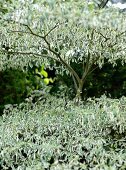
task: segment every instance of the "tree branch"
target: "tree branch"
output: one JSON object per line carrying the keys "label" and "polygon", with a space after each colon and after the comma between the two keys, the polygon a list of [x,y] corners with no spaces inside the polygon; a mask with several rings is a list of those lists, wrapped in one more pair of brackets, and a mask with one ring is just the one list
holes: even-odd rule
{"label": "tree branch", "polygon": [[34,32],[32,30],[27,24],[21,24],[26,27],[27,27],[31,34],[37,37],[41,38],[45,37],[44,36],[37,34]]}
{"label": "tree branch", "polygon": [[55,29],[61,24],[57,23],[54,27],[49,30],[44,36],[45,37],[46,37]]}
{"label": "tree branch", "polygon": [[[82,75],[82,78],[81,79],[84,84],[84,81],[86,77],[87,76],[90,69],[92,65],[92,62],[90,65],[90,53],[88,48],[88,55],[87,53],[88,57],[87,55],[86,65],[84,71]],[[95,29],[92,30],[90,41],[89,43],[89,47],[92,42],[94,37],[94,33]]]}
{"label": "tree branch", "polygon": [[100,32],[98,32],[95,30],[96,33],[101,35],[105,40],[105,42],[109,40],[110,38],[105,36]]}
{"label": "tree branch", "polygon": [[59,53],[58,53],[50,47],[50,43],[48,41],[46,37],[43,37],[43,39],[46,43],[48,46],[48,50],[58,57],[63,65],[66,67],[67,67],[70,72],[70,73],[74,75],[78,82],[80,81],[80,79],[78,75],[74,69],[64,60],[62,58]]}
{"label": "tree branch", "polygon": [[105,7],[107,4],[109,0],[104,0],[98,5],[100,9],[102,8],[106,8]]}
{"label": "tree branch", "polygon": [[72,73],[72,77],[76,91],[78,90],[78,86],[77,85],[76,80],[73,74]]}
{"label": "tree branch", "polygon": [[[90,71],[88,75],[92,73],[92,72],[98,68],[100,67],[98,65]],[[104,63],[104,65],[108,63],[108,61]]]}
{"label": "tree branch", "polygon": [[116,39],[117,38],[126,33],[126,30],[116,35]]}
{"label": "tree branch", "polygon": [[[12,31],[10,32],[16,32],[29,33],[37,37],[42,38],[44,37],[41,35],[39,35],[32,31],[33,30],[29,27],[30,26],[24,23],[21,23],[17,21],[15,21],[11,19],[10,20],[8,19],[3,19],[4,21],[13,23],[21,25],[27,27],[27,29],[31,32],[19,31],[20,30]],[[1,16],[0,19],[2,19]]]}
{"label": "tree branch", "polygon": [[45,55],[31,52],[23,52],[19,51],[21,52],[17,51],[11,51],[1,50],[2,53],[10,54],[14,54],[25,55],[31,55],[43,57],[47,58],[45,57],[50,58],[58,62],[59,62],[61,61],[57,59],[50,56]]}

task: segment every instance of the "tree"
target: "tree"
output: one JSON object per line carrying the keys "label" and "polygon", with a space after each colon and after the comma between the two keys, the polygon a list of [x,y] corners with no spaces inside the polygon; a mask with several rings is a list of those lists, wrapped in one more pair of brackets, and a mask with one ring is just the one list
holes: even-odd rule
{"label": "tree", "polygon": [[[117,10],[111,9],[105,9],[97,10],[92,6],[85,3],[81,0],[78,2],[71,0],[67,2],[61,1],[37,1],[34,3],[29,1],[25,2],[20,7],[20,3],[17,4],[18,8],[1,18],[1,25],[0,29],[1,37],[1,48],[0,52],[1,56],[1,69],[3,69],[7,66],[19,67],[23,68],[33,61],[39,64],[43,62],[48,65],[52,64],[56,67],[59,62],[59,69],[57,69],[60,73],[65,71],[66,73],[70,74],[73,80],[76,93],[76,101],[80,100],[85,81],[88,75],[92,72],[99,66],[100,68],[104,65],[105,61],[113,64],[113,67],[116,63],[116,60],[121,59],[123,64],[126,59],[126,35],[126,29],[125,25],[126,21],[126,17]],[[82,75],[79,75],[77,71],[75,71],[71,65],[72,61],[73,62],[81,63]],[[7,54],[8,60],[6,57]]]}

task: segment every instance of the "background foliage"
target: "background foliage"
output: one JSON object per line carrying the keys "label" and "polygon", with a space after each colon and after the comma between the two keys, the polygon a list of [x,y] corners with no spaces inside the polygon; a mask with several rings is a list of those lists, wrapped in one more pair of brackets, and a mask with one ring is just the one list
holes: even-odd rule
{"label": "background foliage", "polygon": [[[126,67],[125,63],[122,67],[121,61],[117,61],[117,65],[113,67],[111,64],[107,63],[100,69],[101,68],[98,68],[91,73],[86,80],[85,84],[83,88],[83,95],[82,93],[83,99],[85,99],[89,97],[99,97],[104,94],[105,94],[109,97],[114,98],[119,98],[126,95]],[[73,84],[71,80],[70,75],[68,75],[64,72],[63,76],[59,75],[58,76],[57,80],[61,81],[68,89],[66,95],[69,95],[70,98],[74,98],[76,94]],[[81,76],[81,64],[78,64],[74,62],[75,63],[72,63],[73,68],[78,71]],[[54,86],[59,86],[59,84],[57,81],[55,85],[54,83]]]}
{"label": "background foliage", "polygon": [[[37,67],[35,66],[31,68],[29,65],[28,71],[23,72],[22,70],[18,69],[10,69],[3,71],[0,72],[0,115],[4,114],[3,113],[4,106],[7,104],[18,104],[22,102],[36,90],[41,90],[42,92],[45,88],[46,90],[47,94],[49,90],[47,89],[50,87],[46,87],[50,82],[50,80],[53,84],[53,80],[50,76],[49,79],[47,73],[44,69],[43,66]],[[40,68],[42,67],[42,69]]]}

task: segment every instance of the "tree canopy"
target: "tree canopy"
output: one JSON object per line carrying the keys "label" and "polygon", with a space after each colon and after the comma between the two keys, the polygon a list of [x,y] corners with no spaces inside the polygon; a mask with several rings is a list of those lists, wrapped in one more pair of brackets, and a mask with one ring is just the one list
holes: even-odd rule
{"label": "tree canopy", "polygon": [[[22,1],[18,0],[15,5],[15,2],[11,1],[12,2],[5,14],[1,16],[0,37],[1,40],[0,45],[1,46],[0,53],[0,69],[2,70],[8,67],[19,67],[23,69],[29,65],[34,63],[38,65],[42,64],[43,62],[48,66],[52,65],[56,67],[58,63],[60,74],[64,71],[71,74],[74,82],[77,93],[77,96],[81,94],[83,86],[87,76],[94,70],[97,66],[102,67],[105,61],[109,62],[115,65],[117,60],[120,59],[122,60],[122,65],[126,60],[126,47],[126,28],[125,24],[126,22],[126,18],[125,13],[120,13],[119,10],[110,8],[106,9],[102,8],[96,8],[95,3],[87,3],[87,1],[81,1],[83,0],[75,1],[70,0],[68,1],[59,1],[53,0],[49,1]],[[82,73],[81,78],[78,74],[71,66],[70,62],[82,63]]]}

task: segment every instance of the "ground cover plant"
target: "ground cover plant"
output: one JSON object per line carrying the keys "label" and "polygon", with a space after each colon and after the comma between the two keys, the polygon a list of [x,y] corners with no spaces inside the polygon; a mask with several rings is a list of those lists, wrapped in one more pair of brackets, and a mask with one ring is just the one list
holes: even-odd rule
{"label": "ground cover plant", "polygon": [[101,96],[103,97],[92,100],[90,98],[86,104],[83,103],[75,107],[73,102],[65,103],[63,99],[57,99],[53,97],[47,100],[46,103],[41,101],[33,105],[32,103],[23,103],[19,106],[14,108],[13,105],[8,106],[5,111],[5,115],[1,119],[0,127],[1,131],[0,136],[0,165],[1,169],[19,169],[23,170],[27,169],[30,170],[34,169],[49,170],[61,170],[59,169],[69,170],[73,169],[80,170],[95,169],[99,170],[103,169],[108,170],[126,170],[126,113],[126,98],[122,97],[121,99],[114,100]]}

